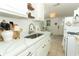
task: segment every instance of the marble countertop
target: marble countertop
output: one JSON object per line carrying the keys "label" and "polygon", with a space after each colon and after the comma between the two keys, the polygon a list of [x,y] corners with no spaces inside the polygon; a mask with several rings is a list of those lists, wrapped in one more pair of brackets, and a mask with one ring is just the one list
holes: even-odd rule
{"label": "marble countertop", "polygon": [[8,56],[12,55],[10,56],[15,55],[16,55],[20,53],[21,52],[23,51],[21,50],[27,49],[32,45],[38,42],[40,39],[41,38],[46,37],[44,36],[48,35],[49,32],[39,32],[45,34],[37,38],[33,39],[28,39],[23,37],[20,39],[10,41],[6,42],[0,42],[0,55],[10,55]]}

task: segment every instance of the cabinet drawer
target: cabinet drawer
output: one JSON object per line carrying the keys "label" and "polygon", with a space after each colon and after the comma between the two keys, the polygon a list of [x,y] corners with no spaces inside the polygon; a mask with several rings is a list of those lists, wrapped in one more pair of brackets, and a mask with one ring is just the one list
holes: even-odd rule
{"label": "cabinet drawer", "polygon": [[36,51],[38,48],[40,44],[41,43],[36,42],[38,43],[35,43],[30,46],[24,51],[17,56],[30,56],[35,55]]}
{"label": "cabinet drawer", "polygon": [[47,55],[50,45],[50,41],[51,41],[49,36],[47,36],[42,38],[41,37],[40,41],[37,42],[32,45],[27,49],[20,54],[18,55],[21,56],[40,56]]}
{"label": "cabinet drawer", "polygon": [[31,53],[28,49],[24,51],[17,56],[27,56],[31,55]]}

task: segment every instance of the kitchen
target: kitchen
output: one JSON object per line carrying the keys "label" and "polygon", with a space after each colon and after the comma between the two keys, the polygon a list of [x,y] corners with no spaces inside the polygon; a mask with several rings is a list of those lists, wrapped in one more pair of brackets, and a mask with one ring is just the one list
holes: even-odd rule
{"label": "kitchen", "polygon": [[[4,41],[0,41],[0,56],[77,56],[79,55],[78,46],[78,39],[79,41],[78,32],[79,32],[78,27],[78,22],[79,22],[78,18],[79,4],[77,3],[27,3],[23,0],[18,2],[18,0],[17,1],[9,0],[5,2],[4,1],[4,0],[0,2],[1,3],[0,8],[0,21],[1,23],[4,19],[9,25],[10,20],[11,21],[15,24],[18,24],[19,28],[21,28],[20,37],[20,39],[16,39],[11,37],[11,35],[12,35],[10,31],[12,31],[13,34],[14,32],[14,30],[3,30],[4,31],[0,33],[1,36],[2,34],[3,40]],[[0,30],[2,30],[2,26],[1,28],[0,26]],[[13,3],[8,3],[8,2],[12,2]],[[15,33],[18,34],[14,36],[16,36],[19,34]],[[30,5],[29,7],[27,6]]]}

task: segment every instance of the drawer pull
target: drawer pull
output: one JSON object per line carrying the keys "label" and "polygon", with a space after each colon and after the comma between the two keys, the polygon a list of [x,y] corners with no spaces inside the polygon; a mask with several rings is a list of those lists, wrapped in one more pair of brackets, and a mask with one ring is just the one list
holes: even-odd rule
{"label": "drawer pull", "polygon": [[29,52],[27,56],[30,56],[31,54],[31,52]]}
{"label": "drawer pull", "polygon": [[45,45],[41,48],[43,48],[47,45],[43,44]]}

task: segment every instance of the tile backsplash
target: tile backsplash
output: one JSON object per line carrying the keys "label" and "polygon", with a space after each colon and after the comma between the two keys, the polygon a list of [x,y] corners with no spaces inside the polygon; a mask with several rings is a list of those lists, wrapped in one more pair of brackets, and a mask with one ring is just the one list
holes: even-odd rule
{"label": "tile backsplash", "polygon": [[28,34],[29,28],[29,24],[32,23],[33,23],[36,28],[37,31],[42,29],[40,28],[41,26],[41,24],[40,23],[29,19],[30,20],[24,19],[20,19],[12,18],[4,17],[0,17],[0,21],[4,19],[4,20],[8,21],[6,22],[12,21],[16,24],[17,24],[23,29],[23,33],[24,31],[27,35]]}

